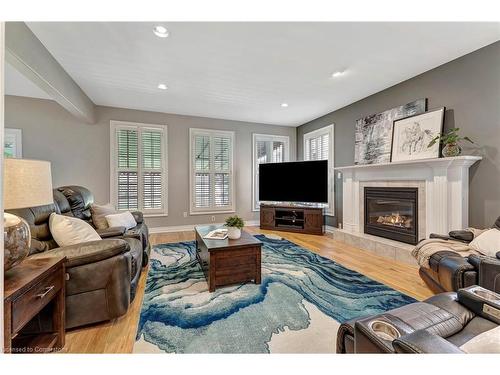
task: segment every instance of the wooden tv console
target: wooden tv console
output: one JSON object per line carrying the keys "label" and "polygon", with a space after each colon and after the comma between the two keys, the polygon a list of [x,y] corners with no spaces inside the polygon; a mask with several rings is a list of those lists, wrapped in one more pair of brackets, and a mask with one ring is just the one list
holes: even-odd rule
{"label": "wooden tv console", "polygon": [[323,208],[319,208],[303,206],[260,204],[260,228],[263,229],[284,231],[322,235],[324,234],[324,217]]}

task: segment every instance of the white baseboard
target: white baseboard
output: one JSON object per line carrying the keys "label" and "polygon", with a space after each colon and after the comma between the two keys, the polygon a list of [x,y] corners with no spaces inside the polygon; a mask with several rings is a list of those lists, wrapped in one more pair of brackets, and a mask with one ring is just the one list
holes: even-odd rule
{"label": "white baseboard", "polygon": [[[149,233],[152,234],[163,233],[180,232],[193,231],[195,226],[204,225],[217,225],[221,226],[225,223],[200,223],[198,224],[182,225],[176,226],[154,227],[149,228]],[[260,220],[250,220],[245,222],[245,226],[260,226]]]}
{"label": "white baseboard", "polygon": [[326,225],[325,226],[325,232],[329,233],[333,233],[337,228],[332,226]]}

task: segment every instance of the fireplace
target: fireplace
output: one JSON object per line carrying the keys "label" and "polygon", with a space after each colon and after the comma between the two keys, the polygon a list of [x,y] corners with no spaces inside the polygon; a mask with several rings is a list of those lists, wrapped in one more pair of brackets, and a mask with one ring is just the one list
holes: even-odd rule
{"label": "fireplace", "polygon": [[376,187],[364,187],[364,232],[370,234],[415,245],[418,241],[418,188]]}

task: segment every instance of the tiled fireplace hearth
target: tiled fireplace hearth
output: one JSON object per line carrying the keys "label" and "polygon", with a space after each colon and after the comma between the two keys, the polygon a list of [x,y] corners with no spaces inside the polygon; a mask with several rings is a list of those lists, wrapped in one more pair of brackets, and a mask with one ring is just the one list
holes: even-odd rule
{"label": "tiled fireplace hearth", "polygon": [[[342,172],[343,202],[343,230],[334,230],[334,237],[340,240],[376,253],[409,263],[414,263],[409,254],[413,246],[408,244],[428,237],[430,233],[446,233],[454,229],[464,228],[468,226],[468,205],[469,167],[482,158],[477,156],[459,156],[450,158],[431,159],[370,165],[359,165],[335,168],[336,172]],[[367,216],[366,204],[374,205],[373,201],[366,201],[365,191],[385,190],[389,193],[392,189],[395,193],[386,195],[387,200],[380,200],[381,204],[369,208],[379,209],[379,213],[370,219],[372,225],[366,223]],[[396,209],[395,200],[404,191],[414,191],[415,200],[410,219],[411,204],[405,203],[401,205],[400,210]],[[412,241],[396,236],[384,235],[383,227],[390,227],[391,221],[397,222],[399,233],[413,233],[414,237]],[[381,229],[378,233],[374,228]]]}

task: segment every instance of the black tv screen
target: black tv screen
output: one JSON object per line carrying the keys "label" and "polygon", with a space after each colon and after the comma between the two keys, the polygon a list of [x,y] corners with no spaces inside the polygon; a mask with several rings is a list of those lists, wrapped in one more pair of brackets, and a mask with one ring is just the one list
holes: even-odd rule
{"label": "black tv screen", "polygon": [[283,163],[267,163],[259,165],[259,201],[284,202],[328,203],[328,164],[327,160],[321,160],[319,161],[287,162]]}

